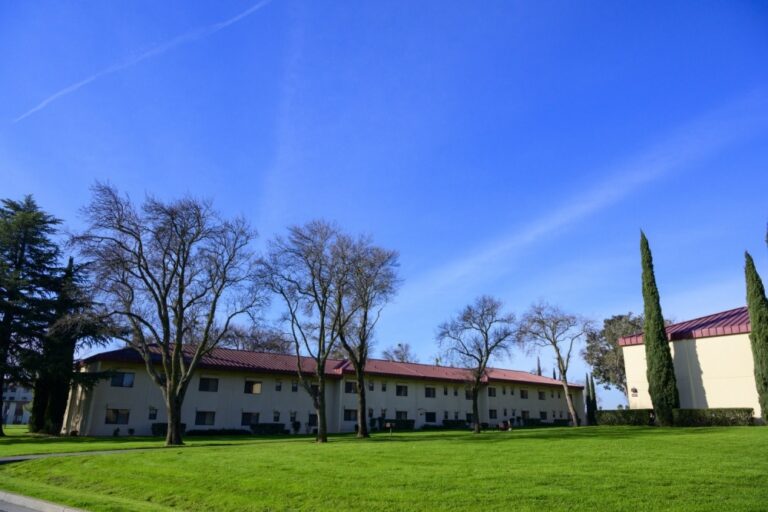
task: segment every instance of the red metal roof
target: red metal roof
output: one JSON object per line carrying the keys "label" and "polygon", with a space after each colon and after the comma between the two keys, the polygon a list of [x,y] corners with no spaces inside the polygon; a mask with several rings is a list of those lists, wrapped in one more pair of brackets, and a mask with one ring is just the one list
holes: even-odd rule
{"label": "red metal roof", "polygon": [[[288,355],[221,348],[215,348],[200,361],[200,368],[230,371],[295,374],[296,370],[296,359],[294,355]],[[467,369],[453,367],[389,361],[369,358],[366,365],[366,375],[384,376],[457,382],[466,382],[470,375]],[[484,381],[501,381],[560,386],[560,381],[546,377],[534,375],[523,371],[489,368]],[[97,354],[87,358],[82,362],[110,361],[143,364],[143,360],[137,351],[130,347]],[[325,375],[332,378],[340,378],[344,375],[354,374],[354,368],[348,360],[330,359],[326,363]],[[302,371],[313,372],[315,368],[314,359],[302,356]],[[571,388],[582,388],[583,386],[571,384]]]}
{"label": "red metal roof", "polygon": [[[747,306],[733,309],[686,321],[670,325],[666,327],[667,336],[670,341],[702,338],[727,335],[750,333],[749,316]],[[620,338],[618,344],[622,346],[638,345],[643,343],[643,333],[633,335]]]}

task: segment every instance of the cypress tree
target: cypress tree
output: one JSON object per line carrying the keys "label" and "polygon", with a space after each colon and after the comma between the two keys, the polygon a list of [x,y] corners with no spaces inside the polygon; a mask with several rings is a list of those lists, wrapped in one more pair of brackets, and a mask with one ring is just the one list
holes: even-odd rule
{"label": "cypress tree", "polygon": [[751,329],[750,338],[754,364],[754,374],[762,418],[768,422],[768,303],[762,281],[757,271],[752,258],[749,253],[745,253],[746,264],[745,269],[747,300]]}
{"label": "cypress tree", "polygon": [[586,419],[587,425],[592,425],[592,400],[590,384],[589,379],[589,374],[585,374],[585,395],[586,415]]}
{"label": "cypress tree", "polygon": [[590,390],[592,402],[592,424],[596,425],[597,423],[596,419],[597,403],[597,398],[594,386],[594,382],[591,373],[590,375]]}
{"label": "cypress tree", "polygon": [[644,303],[644,341],[647,365],[647,378],[649,386],[649,392],[657,423],[663,426],[672,426],[672,410],[679,407],[679,397],[677,388],[673,362],[664,324],[664,319],[661,308],[659,294],[655,279],[652,257],[646,235],[641,231],[642,288]]}

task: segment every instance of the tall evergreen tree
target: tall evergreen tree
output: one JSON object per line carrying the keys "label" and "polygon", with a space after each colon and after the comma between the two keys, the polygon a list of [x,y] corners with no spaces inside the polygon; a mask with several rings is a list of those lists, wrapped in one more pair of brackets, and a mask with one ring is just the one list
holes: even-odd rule
{"label": "tall evergreen tree", "polygon": [[537,356],[537,366],[536,375],[541,376],[542,374],[542,369],[540,361],[540,357]]}
{"label": "tall evergreen tree", "polygon": [[72,381],[80,376],[74,372],[75,352],[79,345],[101,344],[107,341],[108,328],[104,320],[95,313],[93,304],[85,288],[85,277],[83,269],[75,266],[71,257],[67,265],[57,278],[56,291],[56,298],[52,306],[52,316],[39,350],[39,363],[35,365],[37,373],[35,381],[30,425],[30,431],[55,435],[60,433]]}
{"label": "tall evergreen tree", "polygon": [[586,421],[587,425],[592,425],[592,400],[590,383],[589,378],[589,374],[585,374],[585,385],[584,389],[586,412]]}
{"label": "tall evergreen tree", "polygon": [[592,417],[590,421],[592,425],[597,425],[597,415],[596,415],[598,408],[598,404],[595,386],[594,375],[590,374],[589,384],[590,388],[590,392],[592,403]]}
{"label": "tall evergreen tree", "polygon": [[679,399],[673,362],[664,323],[659,294],[655,278],[651,251],[645,234],[641,232],[642,287],[644,304],[644,342],[646,354],[647,370],[647,378],[649,385],[649,392],[657,422],[664,427],[672,425],[672,411],[679,406]]}
{"label": "tall evergreen tree", "polygon": [[[0,389],[5,383],[6,379],[27,384],[33,379],[28,363],[33,359],[35,344],[40,338],[49,319],[52,290],[52,277],[60,252],[52,238],[60,221],[41,210],[31,196],[27,196],[21,201],[6,199],[0,205]],[[0,437],[4,433],[0,424]]]}
{"label": "tall evergreen tree", "polygon": [[745,253],[746,264],[745,269],[747,300],[751,329],[750,338],[754,364],[754,374],[762,418],[768,421],[768,303],[762,281],[757,271],[750,253]]}

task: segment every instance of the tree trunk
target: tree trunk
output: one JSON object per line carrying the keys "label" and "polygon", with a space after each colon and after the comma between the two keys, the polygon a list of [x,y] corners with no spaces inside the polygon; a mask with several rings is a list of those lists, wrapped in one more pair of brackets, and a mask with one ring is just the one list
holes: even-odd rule
{"label": "tree trunk", "polygon": [[473,433],[481,433],[479,411],[478,399],[479,393],[479,386],[475,385],[472,389],[473,424]]}
{"label": "tree trunk", "polygon": [[45,414],[48,404],[50,392],[52,388],[51,384],[44,374],[39,376],[35,383],[33,389],[34,393],[29,423],[29,431],[35,433],[41,432],[45,431],[46,418]]}
{"label": "tree trunk", "polygon": [[[5,376],[2,370],[6,364],[6,360],[5,355],[3,350],[2,352],[0,362],[0,391],[4,391],[5,381]],[[4,400],[2,399],[2,395],[0,395],[0,437],[6,437],[3,429],[4,419]]]}
{"label": "tree trunk", "polygon": [[567,404],[568,409],[574,426],[579,426],[579,418],[576,414],[572,399],[568,385],[567,378],[564,374],[561,374],[561,380],[563,387]]}
{"label": "tree trunk", "polygon": [[319,375],[318,378],[317,406],[316,410],[318,418],[318,429],[316,439],[317,443],[327,443],[327,423],[326,412],[325,389],[325,379],[323,375]]}
{"label": "tree trunk", "polygon": [[181,412],[182,398],[176,395],[171,396],[170,391],[166,400],[167,418],[167,429],[165,445],[168,446],[176,446],[183,445],[181,421]]}
{"label": "tree trunk", "polygon": [[366,438],[370,437],[368,426],[367,414],[366,394],[364,373],[362,368],[358,369],[356,367],[356,381],[358,397],[357,415],[358,423],[357,438]]}

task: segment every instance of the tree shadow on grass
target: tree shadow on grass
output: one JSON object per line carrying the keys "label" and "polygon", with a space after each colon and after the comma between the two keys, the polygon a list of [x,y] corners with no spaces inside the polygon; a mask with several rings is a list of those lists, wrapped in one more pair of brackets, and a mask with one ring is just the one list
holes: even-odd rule
{"label": "tree shadow on grass", "polygon": [[543,428],[519,429],[506,432],[485,431],[479,434],[463,431],[442,431],[395,433],[391,436],[387,433],[377,433],[370,439],[374,442],[394,442],[399,443],[441,441],[446,441],[462,443],[494,443],[513,442],[517,440],[537,441],[607,439],[633,439],[659,437],[670,437],[712,433],[723,430],[716,427],[692,428],[627,427],[604,427],[550,428]]}

